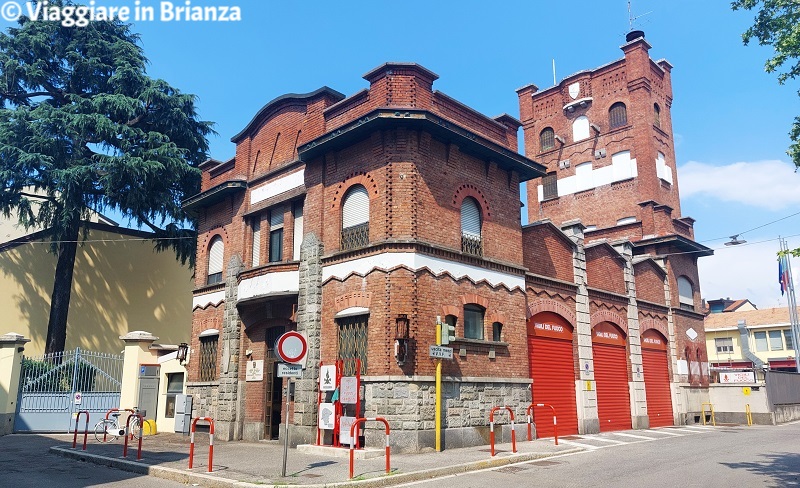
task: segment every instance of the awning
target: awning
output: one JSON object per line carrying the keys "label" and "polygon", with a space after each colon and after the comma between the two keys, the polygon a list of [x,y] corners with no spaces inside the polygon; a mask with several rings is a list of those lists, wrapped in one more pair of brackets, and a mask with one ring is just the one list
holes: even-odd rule
{"label": "awning", "polygon": [[794,357],[789,359],[769,359],[769,368],[796,368],[796,363]]}

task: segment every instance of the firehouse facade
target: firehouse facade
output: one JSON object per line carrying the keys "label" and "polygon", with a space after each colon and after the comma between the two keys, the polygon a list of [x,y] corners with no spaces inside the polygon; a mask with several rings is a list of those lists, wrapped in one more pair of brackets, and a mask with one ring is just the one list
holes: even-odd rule
{"label": "firehouse facade", "polygon": [[[414,63],[386,63],[364,75],[370,87],[348,97],[326,87],[308,94],[286,94],[266,104],[233,140],[237,152],[232,160],[203,162],[202,192],[184,203],[199,216],[197,264],[188,391],[194,395],[194,415],[213,416],[222,439],[277,438],[282,419],[283,381],[276,377],[275,339],[288,329],[306,333],[311,351],[301,380],[297,380],[290,415],[293,444],[316,440],[319,366],[343,359],[353,375],[359,358],[362,384],[360,414],[386,417],[392,425],[392,444],[411,451],[434,445],[434,360],[429,357],[437,319],[454,326],[453,359],[444,361],[443,424],[446,447],[484,444],[490,408],[510,405],[521,419],[531,401],[555,405],[561,434],[662,426],[692,421],[706,395],[708,367],[699,301],[697,258],[712,252],[693,241],[693,219],[681,216],[670,113],[672,99],[669,62],[651,60],[642,33],[631,33],[622,49],[625,57],[595,70],[578,73],[543,91],[530,84],[519,91],[521,121],[506,114],[491,119],[432,88],[438,75]],[[529,226],[520,223],[520,185],[527,186]],[[539,437],[552,434],[549,418],[538,423]],[[526,157],[517,153],[519,127],[523,128]],[[247,368],[263,360],[263,374],[255,376]]]}

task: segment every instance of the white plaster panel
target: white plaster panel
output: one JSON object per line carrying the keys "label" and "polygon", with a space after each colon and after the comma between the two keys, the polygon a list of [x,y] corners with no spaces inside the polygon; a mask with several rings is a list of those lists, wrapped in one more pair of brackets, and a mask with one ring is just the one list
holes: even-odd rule
{"label": "white plaster panel", "polygon": [[435,257],[409,252],[403,253],[383,253],[337,264],[323,267],[323,281],[333,278],[344,279],[352,273],[364,275],[375,269],[389,270],[399,266],[405,266],[414,271],[427,267],[433,273],[437,275],[447,272],[456,279],[466,277],[476,282],[485,280],[492,286],[504,285],[510,289],[519,288],[524,290],[525,282],[523,277],[477,267]]}
{"label": "white plaster panel", "polygon": [[304,183],[304,169],[269,182],[253,189],[250,194],[250,204],[252,205],[295,188],[302,186]]}
{"label": "white plaster panel", "polygon": [[588,117],[584,116],[577,117],[573,123],[573,142],[575,142],[589,138],[590,134],[590,123]]}
{"label": "white plaster panel", "polygon": [[216,305],[216,304],[224,301],[225,295],[224,290],[214,292],[200,295],[193,297],[192,308],[200,307],[204,307],[208,305]]}
{"label": "white plaster panel", "polygon": [[271,293],[288,292],[299,292],[299,271],[284,271],[271,273],[253,278],[246,279],[241,281],[238,288],[238,299],[242,300]]}
{"label": "white plaster panel", "polygon": [[677,374],[681,375],[685,375],[689,373],[689,370],[687,362],[685,359],[680,359],[678,360],[677,361]]}

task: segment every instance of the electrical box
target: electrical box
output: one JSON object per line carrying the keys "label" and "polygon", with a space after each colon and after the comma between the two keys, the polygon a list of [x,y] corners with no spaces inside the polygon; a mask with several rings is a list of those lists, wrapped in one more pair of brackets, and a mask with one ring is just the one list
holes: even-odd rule
{"label": "electrical box", "polygon": [[175,415],[175,424],[174,429],[176,433],[182,433],[187,436],[190,432],[192,417],[192,395],[176,394]]}

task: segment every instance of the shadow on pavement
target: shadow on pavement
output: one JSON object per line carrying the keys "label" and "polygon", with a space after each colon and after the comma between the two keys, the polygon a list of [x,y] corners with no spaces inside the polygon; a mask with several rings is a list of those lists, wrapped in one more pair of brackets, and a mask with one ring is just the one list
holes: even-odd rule
{"label": "shadow on pavement", "polygon": [[773,453],[759,456],[764,460],[733,463],[720,463],[723,465],[733,469],[744,469],[748,471],[774,479],[776,483],[774,486],[785,487],[800,487],[800,454],[794,453]]}

